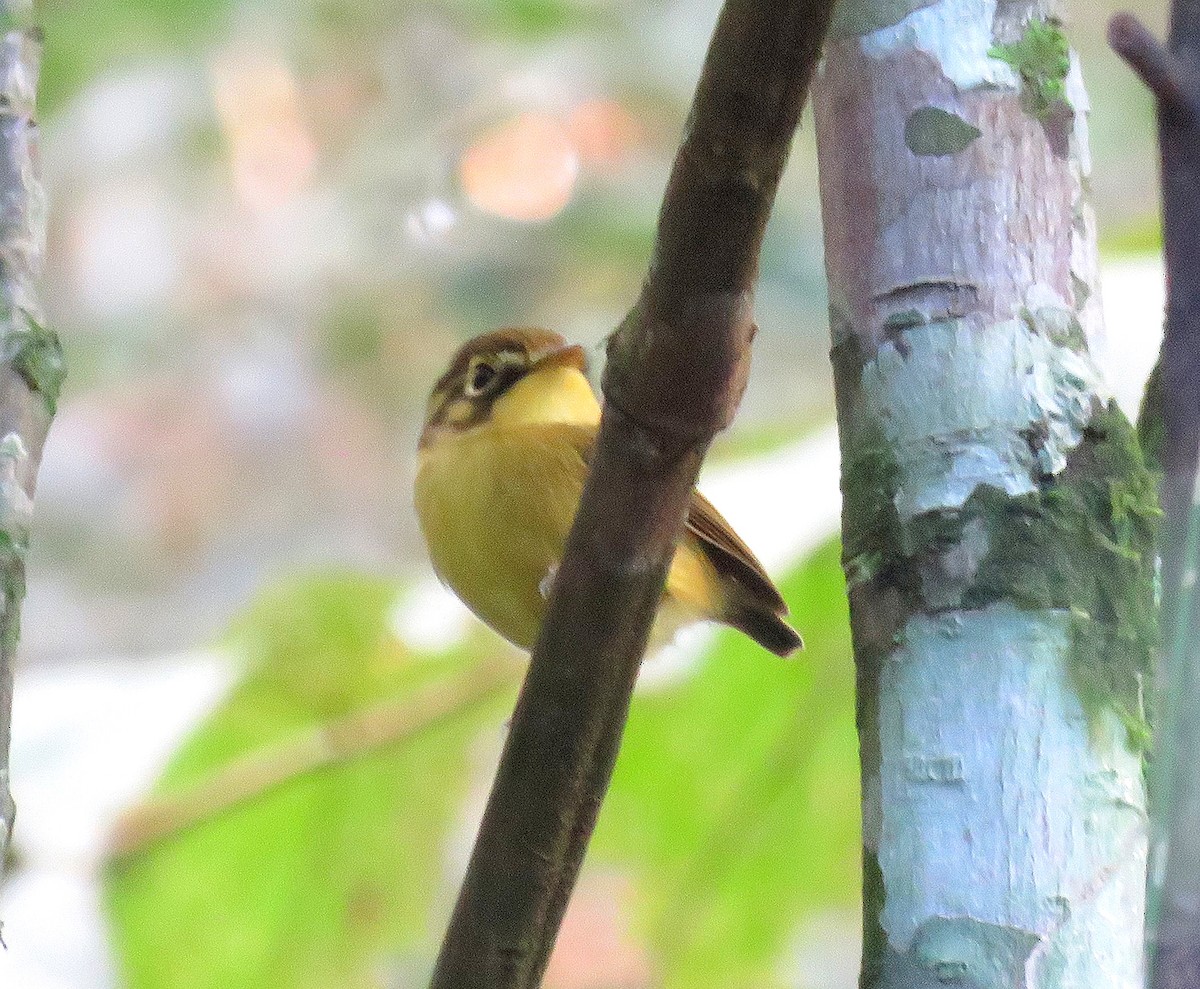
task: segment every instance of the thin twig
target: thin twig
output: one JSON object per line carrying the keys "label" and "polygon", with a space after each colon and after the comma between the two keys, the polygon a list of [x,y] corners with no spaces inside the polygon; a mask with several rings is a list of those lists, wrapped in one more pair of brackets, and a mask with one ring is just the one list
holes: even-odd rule
{"label": "thin twig", "polygon": [[1139,76],[1155,96],[1161,107],[1187,115],[1194,120],[1200,113],[1200,89],[1186,67],[1131,13],[1118,13],[1109,20],[1108,39],[1111,46]]}
{"label": "thin twig", "polygon": [[349,761],[412,738],[457,715],[498,696],[516,683],[512,663],[492,662],[455,679],[434,683],[414,694],[382,702],[306,730],[238,758],[180,792],[152,797],[126,811],[118,820],[109,839],[108,856],[114,860],[126,858],[265,795],[299,777]]}
{"label": "thin twig", "polygon": [[1165,49],[1129,14],[1110,21],[1110,41],[1142,77],[1158,100],[1165,257],[1168,289],[1166,325],[1160,363],[1162,386],[1160,409],[1147,408],[1143,415],[1161,415],[1163,428],[1161,496],[1165,519],[1161,541],[1163,602],[1163,661],[1158,689],[1162,695],[1151,777],[1151,846],[1155,859],[1149,875],[1150,985],[1153,989],[1200,989],[1200,831],[1200,726],[1195,713],[1200,697],[1200,584],[1194,577],[1200,562],[1200,508],[1195,499],[1200,469],[1200,115],[1200,4],[1195,0],[1173,0],[1169,41]]}
{"label": "thin twig", "polygon": [[15,810],[9,787],[10,720],[13,696],[13,670],[25,580],[25,562],[33,497],[42,448],[54,414],[65,367],[58,338],[46,328],[39,298],[45,246],[45,200],[40,174],[35,99],[41,56],[41,33],[34,25],[32,0],[0,0],[0,127],[0,401],[0,864],[6,856]]}
{"label": "thin twig", "polygon": [[754,327],[751,302],[763,232],[833,6],[833,0],[727,0],[716,27],[662,207],[650,274],[639,301],[611,340],[604,382],[605,409],[589,479],[559,570],[468,871],[432,979],[433,989],[532,989],[539,985],[612,771],[642,654],[702,458],[714,434],[731,420],[744,385]]}

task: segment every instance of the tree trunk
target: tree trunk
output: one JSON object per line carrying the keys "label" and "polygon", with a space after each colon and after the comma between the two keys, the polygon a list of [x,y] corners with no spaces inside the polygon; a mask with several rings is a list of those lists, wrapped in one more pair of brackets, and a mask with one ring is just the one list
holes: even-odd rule
{"label": "tree trunk", "polygon": [[1142,686],[1153,642],[1154,486],[1130,426],[1103,393],[1090,352],[1101,333],[1094,222],[1084,196],[1088,164],[1085,89],[1061,27],[1040,5],[989,0],[842,0],[814,93],[821,177],[834,365],[843,460],[843,539],[858,675],[864,835],[864,987],[1136,987],[1142,980],[1146,813],[1140,748],[1145,739]]}

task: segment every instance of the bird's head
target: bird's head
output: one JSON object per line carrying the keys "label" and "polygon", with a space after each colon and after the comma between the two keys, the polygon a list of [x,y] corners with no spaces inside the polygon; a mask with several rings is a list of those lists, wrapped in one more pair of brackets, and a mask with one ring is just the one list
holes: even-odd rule
{"label": "bird's head", "polygon": [[539,328],[506,328],[483,334],[465,343],[452,358],[449,367],[434,386],[427,405],[425,421],[419,444],[422,450],[447,434],[461,434],[488,424],[511,425],[536,422],[565,422],[594,424],[599,419],[599,407],[585,375],[587,363],[584,348],[569,344],[557,333]]}

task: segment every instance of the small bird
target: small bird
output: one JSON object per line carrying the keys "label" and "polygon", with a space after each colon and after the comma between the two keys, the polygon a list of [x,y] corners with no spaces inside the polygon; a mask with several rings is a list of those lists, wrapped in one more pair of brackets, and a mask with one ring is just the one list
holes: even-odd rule
{"label": "small bird", "polygon": [[[586,375],[586,352],[549,330],[511,327],[483,334],[461,346],[432,390],[419,443],[415,498],[416,513],[436,572],[479,618],[516,646],[531,650],[538,633],[550,589],[584,486],[602,411]],[[772,652],[784,657],[803,644],[799,635],[782,619],[788,608],[758,560],[721,515],[699,492],[692,492],[685,531],[673,558],[651,640],[652,648],[669,641],[679,626],[708,619],[735,627]]]}

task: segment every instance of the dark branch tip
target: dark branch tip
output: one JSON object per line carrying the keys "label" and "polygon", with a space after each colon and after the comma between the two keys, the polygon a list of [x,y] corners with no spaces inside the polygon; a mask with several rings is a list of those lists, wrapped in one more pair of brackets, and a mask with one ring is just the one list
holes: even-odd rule
{"label": "dark branch tip", "polygon": [[1148,30],[1136,16],[1128,12],[1119,12],[1109,20],[1107,35],[1110,46],[1143,81],[1155,97],[1162,110],[1182,115],[1192,124],[1200,120],[1200,83],[1181,61]]}

